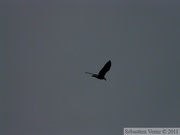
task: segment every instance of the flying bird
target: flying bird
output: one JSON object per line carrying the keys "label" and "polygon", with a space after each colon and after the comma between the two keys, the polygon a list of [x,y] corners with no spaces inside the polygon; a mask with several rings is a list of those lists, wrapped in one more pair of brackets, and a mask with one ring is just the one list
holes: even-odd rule
{"label": "flying bird", "polygon": [[93,75],[91,76],[94,77],[98,79],[103,80],[103,79],[106,80],[105,75],[110,69],[111,65],[111,61],[109,60],[99,72],[98,74],[94,74],[89,72],[85,72],[85,73]]}

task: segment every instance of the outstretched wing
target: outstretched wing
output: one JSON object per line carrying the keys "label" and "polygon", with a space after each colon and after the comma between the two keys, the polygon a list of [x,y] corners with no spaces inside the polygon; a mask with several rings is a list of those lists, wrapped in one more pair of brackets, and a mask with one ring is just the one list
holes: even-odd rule
{"label": "outstretched wing", "polygon": [[84,72],[87,74],[89,74],[93,75],[95,74],[88,72]]}
{"label": "outstretched wing", "polygon": [[105,74],[110,70],[111,65],[111,61],[109,60],[100,71],[98,75],[100,78],[104,78]]}

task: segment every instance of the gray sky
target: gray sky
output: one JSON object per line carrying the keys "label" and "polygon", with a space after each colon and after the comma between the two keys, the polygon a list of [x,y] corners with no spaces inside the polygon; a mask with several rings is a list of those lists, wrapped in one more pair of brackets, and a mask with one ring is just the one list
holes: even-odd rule
{"label": "gray sky", "polygon": [[[1,28],[1,74],[1,88],[0,92],[1,108],[0,135],[122,135],[124,127],[176,127],[180,126],[180,110],[179,106],[180,96],[180,86],[179,82],[180,78],[180,37],[180,19],[179,15],[180,11],[180,1],[176,0],[135,0],[123,0],[110,2],[102,0],[98,2],[66,2],[51,0],[41,1],[19,0],[15,1],[9,0],[1,4],[2,17]],[[104,65],[108,60],[112,60],[112,66],[110,71],[106,75],[107,81],[98,80],[84,73],[86,71],[97,73]]]}

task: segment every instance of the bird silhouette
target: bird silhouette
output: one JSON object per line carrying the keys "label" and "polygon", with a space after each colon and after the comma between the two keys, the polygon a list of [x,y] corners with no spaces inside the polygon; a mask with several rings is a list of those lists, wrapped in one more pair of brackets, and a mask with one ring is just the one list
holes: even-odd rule
{"label": "bird silhouette", "polygon": [[99,72],[98,74],[94,74],[89,72],[85,72],[85,73],[93,75],[91,76],[94,77],[98,79],[103,80],[103,79],[106,80],[105,75],[110,69],[111,65],[111,61],[109,60]]}

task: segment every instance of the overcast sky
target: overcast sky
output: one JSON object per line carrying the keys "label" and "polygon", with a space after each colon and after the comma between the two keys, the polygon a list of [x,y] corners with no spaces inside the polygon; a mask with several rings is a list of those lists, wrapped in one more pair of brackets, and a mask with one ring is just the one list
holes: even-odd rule
{"label": "overcast sky", "polygon": [[[176,0],[134,0],[92,1],[66,2],[51,0],[42,1],[18,0],[8,0],[1,4],[1,29],[0,33],[1,37],[1,80],[0,99],[1,103],[0,112],[0,134],[3,135],[123,135],[123,127],[176,127],[180,126],[180,109],[179,105],[180,99],[180,36],[180,1]],[[112,64],[111,70],[106,74],[107,81],[96,79],[85,73],[86,71],[96,73],[101,69],[108,60],[111,60]]]}

